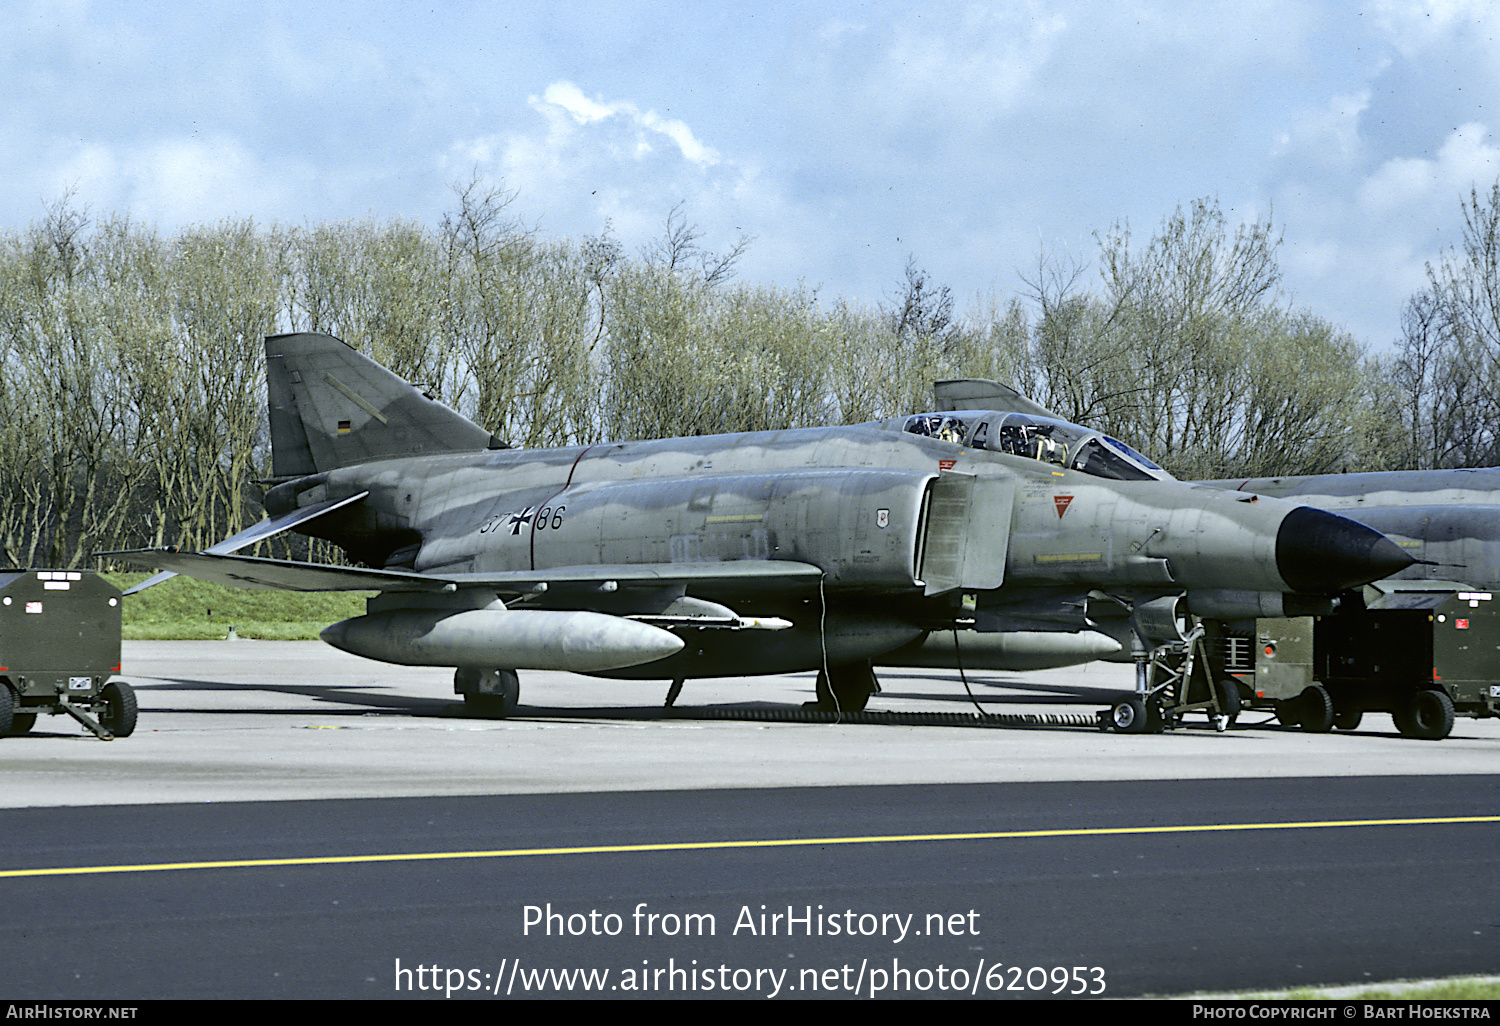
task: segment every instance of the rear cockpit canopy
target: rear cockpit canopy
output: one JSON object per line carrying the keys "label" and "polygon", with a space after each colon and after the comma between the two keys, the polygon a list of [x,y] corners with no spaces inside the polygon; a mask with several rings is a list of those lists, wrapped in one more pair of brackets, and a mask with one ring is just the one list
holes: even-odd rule
{"label": "rear cockpit canopy", "polygon": [[896,422],[904,432],[926,436],[968,447],[1024,457],[1115,480],[1172,480],[1172,476],[1151,460],[1124,443],[1095,430],[1060,420],[1036,415],[998,411],[961,411],[918,414]]}

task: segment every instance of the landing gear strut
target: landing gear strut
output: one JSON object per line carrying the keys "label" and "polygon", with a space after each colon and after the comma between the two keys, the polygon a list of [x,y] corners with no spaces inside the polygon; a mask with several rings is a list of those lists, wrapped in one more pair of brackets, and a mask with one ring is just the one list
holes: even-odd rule
{"label": "landing gear strut", "polygon": [[1156,733],[1179,725],[1185,712],[1205,712],[1217,731],[1224,731],[1235,721],[1242,706],[1237,684],[1228,677],[1214,678],[1204,642],[1204,629],[1200,624],[1177,640],[1147,650],[1137,634],[1136,667],[1136,693],[1115,703],[1107,712],[1101,714],[1101,727],[1121,733]]}

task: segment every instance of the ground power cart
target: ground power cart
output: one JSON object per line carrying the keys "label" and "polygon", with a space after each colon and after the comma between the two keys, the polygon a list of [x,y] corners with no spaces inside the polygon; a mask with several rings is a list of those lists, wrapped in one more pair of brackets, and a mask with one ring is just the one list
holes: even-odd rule
{"label": "ground power cart", "polygon": [[31,731],[39,714],[69,715],[101,739],[130,736],[137,723],[137,701],[130,685],[109,680],[120,669],[122,593],[95,572],[64,570],[0,571],[0,736]]}
{"label": "ground power cart", "polygon": [[1336,615],[1258,620],[1254,638],[1226,638],[1225,670],[1251,693],[1249,707],[1274,708],[1281,722],[1315,732],[1357,729],[1365,712],[1388,712],[1404,736],[1432,740],[1448,737],[1456,715],[1487,717],[1500,714],[1500,606],[1493,594],[1440,586],[1432,582],[1388,581],[1365,587],[1361,602],[1348,603]]}

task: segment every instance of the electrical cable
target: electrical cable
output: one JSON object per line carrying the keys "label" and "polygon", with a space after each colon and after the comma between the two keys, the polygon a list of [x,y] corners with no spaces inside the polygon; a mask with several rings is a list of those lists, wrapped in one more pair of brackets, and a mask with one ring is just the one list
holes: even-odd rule
{"label": "electrical cable", "polygon": [[835,717],[834,724],[842,721],[842,709],[840,700],[834,687],[829,671],[826,641],[826,624],[827,608],[825,587],[826,573],[819,577],[820,616],[819,631],[822,665],[822,678],[829,693],[833,698]]}
{"label": "electrical cable", "polygon": [[957,626],[952,631],[953,635],[956,665],[959,671],[962,684],[977,712],[982,718],[991,715],[979,704],[970,687],[962,663]]}

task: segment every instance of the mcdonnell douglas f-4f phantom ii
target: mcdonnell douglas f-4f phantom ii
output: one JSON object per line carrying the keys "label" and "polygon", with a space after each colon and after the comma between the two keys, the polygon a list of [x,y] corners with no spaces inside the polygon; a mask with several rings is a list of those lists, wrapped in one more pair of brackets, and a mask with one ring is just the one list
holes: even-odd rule
{"label": "mcdonnell douglas f-4f phantom ii", "polygon": [[[1336,609],[1316,609],[1303,597],[1264,595],[1224,603],[1220,594],[1189,593],[1189,611],[1202,619],[1219,679],[1238,678],[1252,704],[1275,708],[1281,721],[1311,730],[1356,729],[1365,711],[1390,712],[1403,735],[1431,739],[1446,737],[1457,712],[1474,716],[1500,716],[1500,609],[1494,600],[1500,589],[1500,468],[1460,468],[1205,481],[1202,485],[1298,502],[1346,516],[1379,531],[1416,558],[1410,566],[1373,585],[1343,594]],[[1006,385],[969,378],[935,385],[940,410],[983,402],[1042,417],[1056,417]]]}
{"label": "mcdonnell douglas f-4f phantom ii", "polygon": [[[1309,506],[1178,483],[1128,447],[1078,425],[983,410],[918,416],[847,426],[516,450],[333,337],[299,332],[266,341],[274,485],[264,498],[269,519],[201,553],[156,548],[113,556],[232,585],[300,590],[375,590],[364,615],[327,627],[323,640],[348,652],[391,663],[455,667],[455,689],[477,715],[505,715],[517,702],[519,669],[564,670],[615,678],[671,680],[674,693],[687,678],[816,671],[819,707],[857,711],[878,688],[873,665],[1026,669],[1073,664],[1128,649],[1137,658],[1180,635],[1184,594],[1231,605],[1326,604],[1330,596],[1406,568],[1413,559],[1375,530]],[[328,566],[235,554],[254,542],[288,530],[331,540],[362,566]],[[1144,730],[1150,710],[1134,696],[1113,710],[1117,729]]]}
{"label": "mcdonnell douglas f-4f phantom ii", "polygon": [[1226,654],[1240,638],[1226,669],[1245,680],[1254,680],[1257,699],[1282,698],[1302,687],[1296,700],[1275,702],[1279,718],[1312,729],[1356,729],[1366,711],[1389,712],[1403,735],[1436,740],[1448,736],[1456,713],[1478,717],[1500,715],[1500,613],[1494,598],[1500,590],[1500,468],[1479,468],[1338,474],[1207,482],[1237,491],[1291,499],[1342,514],[1386,534],[1419,561],[1390,580],[1359,590],[1333,617],[1264,619],[1247,632],[1244,625],[1224,627]]}

